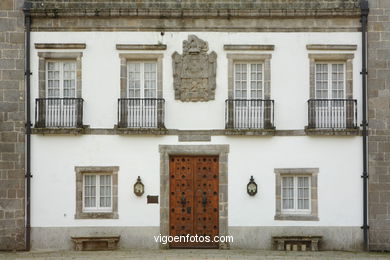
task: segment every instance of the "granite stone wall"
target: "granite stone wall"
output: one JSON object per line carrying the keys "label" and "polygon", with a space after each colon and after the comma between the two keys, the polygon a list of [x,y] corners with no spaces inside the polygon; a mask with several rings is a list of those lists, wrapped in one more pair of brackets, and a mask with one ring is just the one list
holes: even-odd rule
{"label": "granite stone wall", "polygon": [[[25,143],[24,129],[25,118],[24,81],[24,43],[22,7],[24,0],[0,0],[0,250],[24,250],[24,224],[25,211],[24,192],[25,172],[24,165],[25,155],[24,151]],[[370,5],[368,43],[368,67],[369,127],[370,131],[369,142],[369,236],[371,250],[390,250],[390,0],[369,0]],[[124,0],[116,2],[114,8],[167,9],[220,9],[239,10],[245,9],[270,10],[274,9],[289,10],[335,10],[346,9],[351,10],[351,16],[355,16],[359,0],[297,0],[293,2],[285,0],[268,0],[258,1],[248,0],[202,1],[178,0],[152,1]],[[91,9],[97,10],[92,14],[98,16],[100,11],[96,8],[113,7],[113,1],[103,0],[88,0],[84,1],[68,0],[32,0],[35,10],[44,12],[50,8],[50,12],[59,9]]]}
{"label": "granite stone wall", "polygon": [[24,21],[22,9],[24,0],[0,0],[0,250],[24,250],[25,220],[24,200],[25,196],[25,169],[25,138],[24,134],[25,120],[24,79]]}
{"label": "granite stone wall", "polygon": [[390,0],[369,0],[369,4],[370,10],[368,22],[368,95],[369,101],[368,105],[369,127],[370,131],[369,138],[369,233],[369,246],[370,250],[390,250]]}

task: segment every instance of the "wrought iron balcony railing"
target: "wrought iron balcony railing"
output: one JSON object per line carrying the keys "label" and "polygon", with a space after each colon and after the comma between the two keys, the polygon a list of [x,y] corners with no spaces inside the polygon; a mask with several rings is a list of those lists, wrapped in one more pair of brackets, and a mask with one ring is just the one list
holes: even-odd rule
{"label": "wrought iron balcony railing", "polygon": [[35,121],[35,127],[40,128],[81,128],[83,125],[83,98],[36,98]]}
{"label": "wrought iron balcony railing", "polygon": [[123,98],[118,100],[118,128],[165,128],[164,123],[164,112],[165,100],[161,98]]}
{"label": "wrought iron balcony railing", "polygon": [[309,99],[308,102],[308,129],[350,129],[357,128],[357,100],[351,99]]}
{"label": "wrought iron balcony railing", "polygon": [[274,129],[274,100],[250,99],[227,99],[226,104],[225,119],[226,129]]}

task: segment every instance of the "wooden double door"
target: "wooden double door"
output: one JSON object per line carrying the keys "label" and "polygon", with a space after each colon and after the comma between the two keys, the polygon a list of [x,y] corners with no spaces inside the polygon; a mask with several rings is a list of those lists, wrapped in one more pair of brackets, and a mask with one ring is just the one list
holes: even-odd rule
{"label": "wooden double door", "polygon": [[170,206],[169,227],[171,236],[194,236],[196,235],[210,238],[210,242],[204,241],[181,241],[169,243],[171,248],[218,248],[218,243],[212,242],[214,237],[219,235],[219,160],[218,156],[171,156],[169,165],[170,181],[170,198],[169,200]]}

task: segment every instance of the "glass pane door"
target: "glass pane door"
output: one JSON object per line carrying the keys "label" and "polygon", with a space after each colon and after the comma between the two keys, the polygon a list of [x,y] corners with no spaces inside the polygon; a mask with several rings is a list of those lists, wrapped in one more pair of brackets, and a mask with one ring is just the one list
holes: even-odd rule
{"label": "glass pane door", "polygon": [[141,128],[153,128],[157,127],[157,99],[156,101],[157,93],[157,64],[154,62],[128,62],[128,67],[128,127]]}
{"label": "glass pane door", "polygon": [[341,63],[318,63],[316,66],[316,82],[315,80],[316,88],[316,96],[315,111],[316,127],[323,128],[345,128],[346,124],[346,102],[342,100],[345,99],[345,65]]}
{"label": "glass pane door", "polygon": [[263,64],[257,63],[236,63],[234,66],[234,112],[233,116],[234,128],[249,129],[258,129],[264,127],[264,102],[262,101],[263,97]]}
{"label": "glass pane door", "polygon": [[75,127],[77,118],[76,113],[77,106],[75,98],[76,96],[76,64],[72,61],[47,61],[47,78],[46,82],[47,90],[47,99],[45,104],[46,110],[46,118],[45,116],[46,127]]}

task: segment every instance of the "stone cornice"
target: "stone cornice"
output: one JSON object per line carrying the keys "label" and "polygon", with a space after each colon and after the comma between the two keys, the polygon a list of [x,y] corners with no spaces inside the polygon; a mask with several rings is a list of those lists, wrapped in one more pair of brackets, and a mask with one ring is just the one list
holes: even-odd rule
{"label": "stone cornice", "polygon": [[31,31],[159,31],[213,31],[246,32],[358,32],[361,27],[359,20],[360,16],[360,9],[353,6],[344,5],[343,8],[294,8],[294,5],[281,9],[260,8],[246,9],[179,9],[167,9],[119,8],[109,5],[105,8],[99,8],[99,4],[94,8],[89,7],[72,9],[62,8],[32,8],[31,13],[33,20]]}
{"label": "stone cornice", "polygon": [[82,43],[35,43],[35,48],[38,49],[86,49],[86,44]]}
{"label": "stone cornice", "polygon": [[119,1],[105,0],[30,0],[33,13],[41,12],[46,13],[52,12],[69,16],[87,15],[114,16],[148,16],[183,17],[190,16],[201,17],[210,16],[214,17],[218,16],[254,16],[284,15],[288,13],[296,15],[305,14],[334,14],[338,13],[344,15],[351,12],[353,13],[360,12],[359,7],[360,0],[296,0],[292,1],[280,0],[221,0],[217,1],[213,0],[204,0],[200,1],[186,0],[123,0]]}
{"label": "stone cornice", "polygon": [[360,9],[352,6],[348,8],[320,9],[311,8],[305,9],[284,8],[286,9],[201,9],[141,9],[136,8],[132,9],[128,8],[98,8],[53,8],[33,8],[30,14],[34,17],[90,17],[123,17],[146,18],[235,18],[267,18],[282,17],[286,18],[305,17],[358,17],[360,14]]}
{"label": "stone cornice", "polygon": [[309,44],[306,46],[307,50],[320,50],[343,51],[353,51],[357,50],[357,45],[339,44]]}
{"label": "stone cornice", "polygon": [[117,50],[165,50],[167,49],[167,45],[162,44],[152,45],[154,44],[147,45],[149,44],[117,44],[116,47]]}
{"label": "stone cornice", "polygon": [[119,1],[105,0],[30,0],[32,7],[30,12],[33,18],[31,31],[155,31],[159,32],[170,31],[260,32],[358,32],[362,26],[359,21],[360,15],[359,0],[296,0],[292,1],[280,0],[222,0],[218,1],[210,0],[195,1],[189,0],[123,0]]}
{"label": "stone cornice", "polygon": [[[164,136],[168,135],[171,136],[192,136],[190,137],[196,136],[200,138],[205,138],[211,136],[361,136],[362,134],[361,129],[349,129],[339,130],[325,129],[321,130],[311,129],[281,130],[270,129],[268,130],[264,129],[254,130],[232,130],[222,129],[200,130],[159,129],[143,129],[121,128],[113,127],[115,128],[91,128],[88,126],[84,126],[84,128],[32,128],[32,134],[37,135],[62,135],[66,136],[73,135],[77,136],[86,135],[112,135],[135,136],[143,135]],[[180,141],[192,141],[190,140],[183,140],[184,138]]]}
{"label": "stone cornice", "polygon": [[224,50],[231,51],[272,51],[276,48],[275,47],[274,45],[258,45],[254,44],[248,45],[249,44],[244,45],[236,44],[234,45],[224,45]]}

